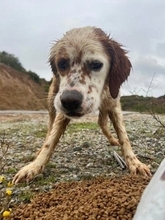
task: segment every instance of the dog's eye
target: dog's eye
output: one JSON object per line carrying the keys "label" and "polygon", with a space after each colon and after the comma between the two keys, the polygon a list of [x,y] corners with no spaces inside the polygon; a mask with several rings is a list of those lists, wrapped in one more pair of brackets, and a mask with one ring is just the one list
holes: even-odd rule
{"label": "dog's eye", "polygon": [[89,66],[90,70],[97,71],[99,71],[102,67],[103,65],[104,64],[98,61],[93,61],[89,63]]}
{"label": "dog's eye", "polygon": [[61,59],[58,63],[58,67],[61,71],[65,71],[68,67],[69,65],[68,60],[64,59]]}

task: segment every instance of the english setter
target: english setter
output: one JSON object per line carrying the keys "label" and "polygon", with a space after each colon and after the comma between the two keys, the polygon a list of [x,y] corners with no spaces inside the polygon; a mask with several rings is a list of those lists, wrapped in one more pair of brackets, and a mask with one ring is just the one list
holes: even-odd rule
{"label": "english setter", "polygon": [[[28,182],[41,172],[42,172],[45,166],[48,162],[61,136],[64,132],[71,119],[76,119],[89,113],[99,110],[98,123],[103,133],[107,138],[111,145],[116,145],[121,146],[122,153],[131,174],[135,174],[140,173],[146,175],[150,175],[150,171],[148,167],[139,161],[133,152],[131,147],[123,121],[123,119],[120,102],[120,85],[126,80],[130,73],[131,68],[131,64],[126,54],[126,52],[121,45],[112,39],[104,32],[100,29],[95,27],[84,27],[70,30],[59,40],[54,44],[51,50],[49,59],[51,68],[53,73],[53,79],[49,91],[48,97],[49,119],[49,126],[45,142],[34,161],[22,168],[15,176],[12,183],[17,183],[24,179]],[[118,141],[110,132],[108,126],[108,117],[111,120],[118,136]]]}

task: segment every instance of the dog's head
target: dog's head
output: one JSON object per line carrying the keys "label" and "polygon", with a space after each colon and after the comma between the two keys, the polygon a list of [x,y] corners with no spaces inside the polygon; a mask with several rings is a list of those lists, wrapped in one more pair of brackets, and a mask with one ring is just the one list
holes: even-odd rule
{"label": "dog's head", "polygon": [[67,116],[73,118],[79,117],[96,110],[100,107],[101,96],[104,86],[108,85],[109,87],[110,95],[115,99],[118,95],[120,86],[127,78],[130,72],[131,64],[126,55],[126,51],[122,49],[120,44],[109,38],[101,29],[93,27],[85,27],[81,28],[73,29],[65,34],[62,39],[61,39],[52,47],[49,60],[54,76],[59,79],[59,90],[55,98],[54,103],[56,110],[61,112]]}

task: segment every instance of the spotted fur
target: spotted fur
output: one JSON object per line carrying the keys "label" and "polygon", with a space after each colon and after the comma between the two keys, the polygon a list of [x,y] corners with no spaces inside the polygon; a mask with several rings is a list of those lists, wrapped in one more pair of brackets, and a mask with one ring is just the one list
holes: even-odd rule
{"label": "spotted fur", "polygon": [[[131,64],[126,54],[126,52],[121,45],[112,39],[105,33],[101,29],[93,27],[86,27],[82,28],[77,28],[67,32],[63,37],[54,44],[51,50],[49,59],[51,68],[53,72],[53,79],[49,91],[48,99],[49,117],[49,126],[45,142],[42,147],[35,160],[21,169],[15,176],[13,180],[14,184],[20,182],[22,179],[31,180],[34,176],[43,171],[46,164],[49,160],[61,136],[64,132],[71,119],[78,118],[94,111],[99,110],[98,123],[103,133],[107,138],[111,145],[117,145],[121,147],[121,150],[129,170],[132,174],[141,173],[145,175],[150,175],[150,170],[145,164],[141,163],[133,153],[127,133],[124,125],[120,102],[120,86],[128,77],[130,73]],[[118,140],[112,135],[108,127],[108,118],[112,123],[118,136]]]}

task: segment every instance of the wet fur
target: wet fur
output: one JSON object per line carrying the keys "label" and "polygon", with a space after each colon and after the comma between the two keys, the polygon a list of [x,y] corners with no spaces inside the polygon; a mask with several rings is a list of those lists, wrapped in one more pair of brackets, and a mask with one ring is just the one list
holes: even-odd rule
{"label": "wet fur", "polygon": [[[86,114],[99,109],[98,123],[103,133],[107,138],[111,145],[116,145],[121,146],[121,150],[129,170],[133,174],[141,173],[145,175],[150,175],[149,169],[145,164],[141,163],[133,153],[127,133],[124,125],[120,102],[120,86],[129,76],[131,68],[131,64],[126,54],[126,52],[121,45],[112,39],[99,28],[91,27],[81,28],[73,29],[65,34],[62,38],[55,43],[51,49],[49,61],[53,72],[53,79],[49,91],[48,99],[49,119],[49,126],[45,142],[35,160],[21,169],[15,176],[13,180],[14,183],[18,183],[23,179],[29,181],[35,177],[38,173],[42,172],[45,166],[49,160],[61,136],[64,132],[70,120],[77,117],[69,117],[67,111],[62,107],[60,98],[65,91],[75,90],[82,94],[83,98],[81,106],[77,113]],[[95,59],[95,57],[103,63],[103,67],[98,71],[91,71],[88,67],[88,63]],[[108,126],[108,118],[112,123],[118,136],[118,140],[110,133]],[[67,67],[62,72],[58,66],[61,59],[67,60]]]}

